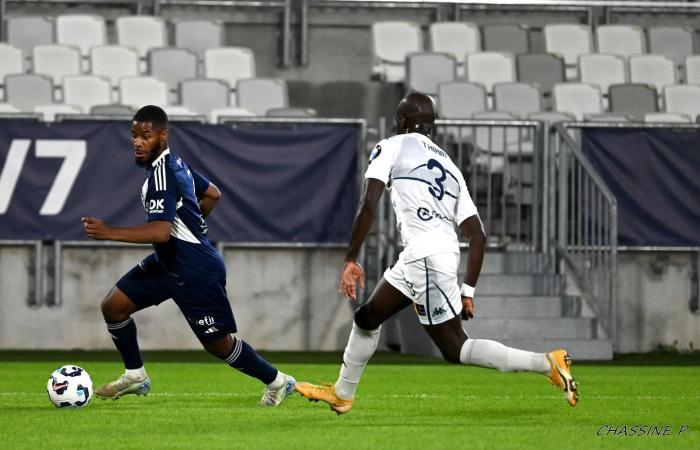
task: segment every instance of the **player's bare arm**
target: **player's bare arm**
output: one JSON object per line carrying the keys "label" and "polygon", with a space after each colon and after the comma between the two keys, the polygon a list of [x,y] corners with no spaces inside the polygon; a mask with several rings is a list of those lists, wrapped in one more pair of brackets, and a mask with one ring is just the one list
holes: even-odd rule
{"label": "player's bare arm", "polygon": [[210,183],[207,189],[203,195],[199,200],[199,206],[203,217],[205,218],[209,215],[216,205],[218,201],[221,197],[221,193],[217,186],[212,183]]}
{"label": "player's bare arm", "polygon": [[82,219],[85,231],[88,237],[97,240],[107,240],[131,243],[162,243],[167,242],[170,238],[172,225],[169,221],[158,220],[138,226],[132,227],[111,227],[102,220],[91,217],[83,217]]}
{"label": "player's bare arm", "polygon": [[[470,286],[475,287],[479,277],[484,257],[486,241],[486,237],[482,223],[478,214],[465,219],[460,225],[460,229],[469,242],[469,247],[466,273],[464,282]],[[473,317],[474,306],[472,297],[462,296],[463,310],[462,319],[467,320]]]}
{"label": "player's bare arm", "polygon": [[346,298],[357,299],[356,285],[359,281],[360,287],[364,289],[364,273],[361,267],[357,262],[358,256],[365,239],[372,225],[379,201],[383,192],[385,185],[382,181],[370,178],[365,183],[363,198],[355,218],[352,228],[351,238],[346,255],[345,262],[341,275],[339,286],[339,292],[343,294]]}

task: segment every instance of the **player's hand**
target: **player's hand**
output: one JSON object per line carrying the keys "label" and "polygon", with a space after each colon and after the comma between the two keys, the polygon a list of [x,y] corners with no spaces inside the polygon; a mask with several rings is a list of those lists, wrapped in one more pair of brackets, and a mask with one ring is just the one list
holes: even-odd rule
{"label": "player's hand", "polygon": [[339,286],[339,292],[349,299],[357,299],[356,284],[359,282],[361,288],[364,289],[365,285],[365,278],[363,269],[357,262],[351,261],[347,261],[342,269]]}
{"label": "player's hand", "polygon": [[473,298],[469,297],[461,297],[462,302],[463,306],[463,309],[461,313],[461,318],[466,321],[474,317],[473,313],[474,309]]}
{"label": "player's hand", "polygon": [[110,240],[110,235],[111,229],[104,221],[91,217],[82,217],[81,219],[83,223],[85,232],[87,236],[93,239],[100,240]]}

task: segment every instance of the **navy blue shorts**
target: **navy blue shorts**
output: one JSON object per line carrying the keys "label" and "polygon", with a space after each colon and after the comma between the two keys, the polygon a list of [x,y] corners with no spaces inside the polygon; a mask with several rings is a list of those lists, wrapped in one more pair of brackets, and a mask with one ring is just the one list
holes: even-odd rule
{"label": "navy blue shorts", "polygon": [[235,321],[225,288],[226,282],[224,274],[218,279],[193,286],[182,286],[176,283],[161,265],[149,257],[125,274],[115,285],[133,302],[141,309],[157,305],[168,299],[173,299],[185,317],[194,333],[201,342],[206,343],[215,341],[237,331]]}

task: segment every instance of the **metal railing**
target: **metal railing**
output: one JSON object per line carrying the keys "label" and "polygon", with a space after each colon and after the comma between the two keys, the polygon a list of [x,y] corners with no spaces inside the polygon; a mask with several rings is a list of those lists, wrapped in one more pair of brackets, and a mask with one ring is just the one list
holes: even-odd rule
{"label": "metal railing", "polygon": [[[575,127],[580,124],[556,123],[553,128],[554,138],[550,141],[552,145],[549,164],[557,166],[550,171],[557,177],[553,184],[557,187],[557,192],[549,191],[549,195],[558,197],[557,218],[557,230],[553,248],[562,264],[562,271],[571,275],[601,323],[613,343],[617,333],[616,312],[617,244],[617,202],[613,194],[582,151],[577,137],[571,135],[568,127]],[[585,124],[589,126],[598,126],[601,124]]]}

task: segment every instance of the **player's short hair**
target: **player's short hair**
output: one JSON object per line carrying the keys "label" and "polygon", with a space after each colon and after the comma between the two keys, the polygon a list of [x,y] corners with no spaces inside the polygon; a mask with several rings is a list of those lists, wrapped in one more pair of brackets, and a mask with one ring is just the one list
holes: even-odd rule
{"label": "player's short hair", "polygon": [[148,105],[139,109],[135,114],[132,121],[139,122],[150,122],[156,128],[164,129],[168,127],[168,117],[165,111],[160,107],[153,105]]}

